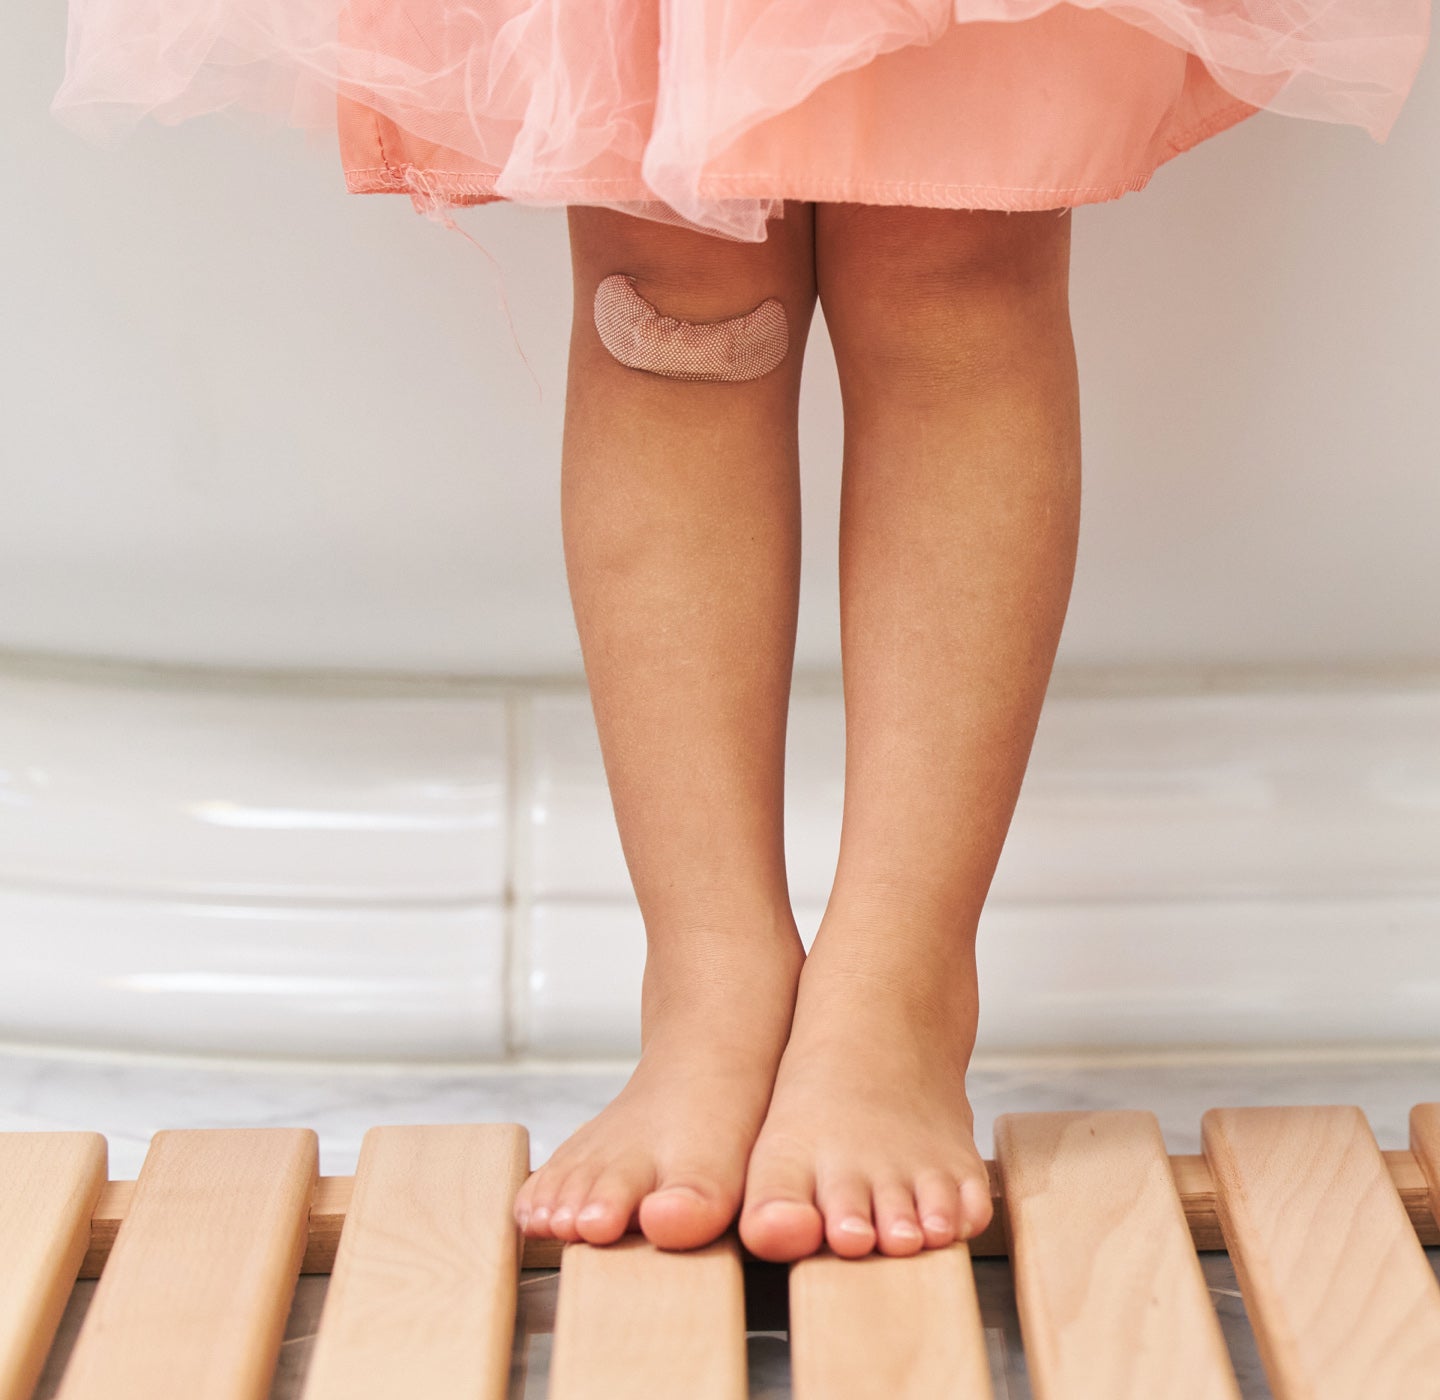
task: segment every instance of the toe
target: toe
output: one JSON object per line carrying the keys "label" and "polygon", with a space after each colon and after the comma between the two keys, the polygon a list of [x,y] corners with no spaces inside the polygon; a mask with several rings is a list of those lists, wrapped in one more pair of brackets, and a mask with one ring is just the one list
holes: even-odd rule
{"label": "toe", "polygon": [[912,1255],[924,1248],[924,1236],[918,1220],[914,1196],[908,1185],[898,1182],[884,1182],[876,1185],[873,1195],[877,1246],[881,1253],[894,1256]]}
{"label": "toe", "polygon": [[825,1220],[825,1236],[831,1250],[842,1257],[858,1258],[873,1252],[876,1242],[870,1187],[864,1178],[855,1175],[828,1184],[820,1194],[819,1203]]}
{"label": "toe", "polygon": [[824,1222],[814,1200],[815,1184],[813,1173],[801,1160],[788,1160],[764,1154],[757,1148],[745,1186],[745,1202],[739,1229],[742,1241],[754,1256],[772,1262],[789,1262],[815,1253],[824,1240]]}
{"label": "toe", "polygon": [[581,1238],[577,1226],[576,1218],[587,1199],[597,1174],[593,1169],[580,1169],[571,1172],[559,1187],[549,1213],[549,1228],[553,1237],[568,1243],[578,1242]]}
{"label": "toe", "polygon": [[526,1182],[516,1196],[516,1218],[521,1228],[533,1240],[550,1240],[550,1211],[554,1206],[554,1174],[542,1166],[539,1171],[534,1171],[526,1178]]}
{"label": "toe", "polygon": [[982,1232],[991,1222],[993,1215],[993,1204],[987,1172],[983,1164],[977,1162],[973,1168],[962,1176],[960,1191],[960,1205],[959,1238],[971,1239]]}
{"label": "toe", "polygon": [[926,1248],[942,1248],[952,1244],[957,1237],[959,1217],[959,1185],[953,1174],[937,1171],[920,1173],[915,1186],[915,1197],[918,1216]]}
{"label": "toe", "polygon": [[659,1248],[673,1250],[697,1248],[718,1238],[734,1220],[740,1193],[737,1185],[725,1185],[703,1170],[665,1172],[654,1190],[640,1202],[639,1221],[644,1235]]}
{"label": "toe", "polygon": [[547,1164],[530,1177],[522,1190],[528,1190],[528,1217],[523,1228],[528,1237],[540,1239],[556,1238],[552,1232],[551,1219],[569,1172],[555,1170]]}
{"label": "toe", "polygon": [[533,1208],[536,1176],[532,1173],[521,1186],[516,1195],[513,1207],[513,1215],[516,1223],[522,1232],[526,1231]]}
{"label": "toe", "polygon": [[553,1238],[550,1228],[550,1203],[538,1197],[529,1214],[524,1230],[528,1237],[536,1239],[548,1239]]}
{"label": "toe", "polygon": [[643,1164],[638,1162],[613,1166],[600,1175],[592,1186],[576,1216],[577,1233],[585,1242],[598,1245],[613,1243],[629,1230],[633,1222],[640,1199],[653,1182],[653,1170],[647,1171]]}

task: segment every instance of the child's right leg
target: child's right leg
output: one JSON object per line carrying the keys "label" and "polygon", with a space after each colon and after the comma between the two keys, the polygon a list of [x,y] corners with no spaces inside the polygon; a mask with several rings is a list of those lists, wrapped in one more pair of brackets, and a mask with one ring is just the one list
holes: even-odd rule
{"label": "child's right leg", "polygon": [[[737,243],[591,206],[570,209],[575,295],[562,474],[562,522],[571,594],[616,822],[647,933],[640,1066],[617,1100],[563,1144],[518,1194],[516,1214],[529,1235],[605,1243],[620,1237],[634,1218],[657,1245],[684,1249],[716,1238],[737,1214],[747,1158],[763,1117],[789,1026],[803,954],[790,906],[783,851],[783,757],[799,589],[798,391],[804,344],[815,301],[811,205],[795,204],[759,244]],[[615,272],[636,277],[636,290],[663,315],[701,324],[736,317],[775,296],[789,319],[789,349],[777,367],[748,382],[688,381],[619,363],[600,340],[592,308],[597,285]]]}

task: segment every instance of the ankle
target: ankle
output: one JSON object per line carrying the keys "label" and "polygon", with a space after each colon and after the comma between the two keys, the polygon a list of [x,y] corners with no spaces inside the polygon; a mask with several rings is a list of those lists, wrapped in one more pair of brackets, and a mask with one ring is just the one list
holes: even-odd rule
{"label": "ankle", "polygon": [[869,925],[836,921],[821,926],[801,977],[799,994],[802,1000],[838,1001],[849,1008],[845,1016],[858,1026],[868,1024],[872,1017],[890,1027],[899,1019],[919,1031],[942,1036],[949,1042],[972,1035],[978,1019],[978,981],[973,936],[929,938],[899,933],[892,924]]}
{"label": "ankle", "polygon": [[687,1034],[730,1025],[741,1029],[758,1020],[771,1021],[783,1014],[788,1022],[805,956],[799,935],[792,918],[787,929],[768,931],[755,929],[709,930],[696,934],[677,933],[650,940],[642,984],[642,1024],[646,1029],[677,1021]]}
{"label": "ankle", "polygon": [[885,897],[834,893],[828,903],[810,957],[830,973],[892,981],[903,989],[921,980],[958,988],[973,987],[976,980],[975,947],[979,913],[908,895]]}
{"label": "ankle", "polygon": [[753,912],[731,907],[722,914],[693,913],[657,925],[647,918],[646,979],[660,985],[675,981],[690,983],[712,979],[724,984],[737,978],[749,981],[756,966],[768,969],[793,963],[797,974],[805,953],[788,900],[781,906],[761,906]]}

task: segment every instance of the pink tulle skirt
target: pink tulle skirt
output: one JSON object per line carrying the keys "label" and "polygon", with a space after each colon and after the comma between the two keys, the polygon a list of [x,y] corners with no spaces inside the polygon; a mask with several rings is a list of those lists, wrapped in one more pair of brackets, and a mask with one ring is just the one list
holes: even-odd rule
{"label": "pink tulle skirt", "polygon": [[1428,0],[584,0],[69,0],[68,66],[52,110],[80,132],[104,138],[147,114],[168,124],[222,108],[248,109],[302,127],[337,132],[347,188],[355,192],[405,192],[425,212],[500,199],[549,204],[598,204],[756,242],[786,199],[1021,210],[1056,208],[1113,198],[1143,186],[1161,163],[1263,108],[1292,116],[1353,124],[1384,141],[1405,100],[1428,44]]}

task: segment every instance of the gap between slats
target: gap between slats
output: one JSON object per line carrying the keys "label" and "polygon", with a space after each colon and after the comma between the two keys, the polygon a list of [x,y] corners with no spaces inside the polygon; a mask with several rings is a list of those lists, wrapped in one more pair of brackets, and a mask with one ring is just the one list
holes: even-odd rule
{"label": "gap between slats", "polygon": [[[1216,1212],[1214,1182],[1202,1154],[1170,1155],[1171,1167],[1196,1249],[1223,1250],[1225,1246]],[[329,1274],[353,1188],[353,1176],[320,1177],[310,1214],[309,1241],[302,1269],[305,1274]],[[1413,1151],[1385,1150],[1382,1155],[1422,1246],[1440,1246],[1440,1227],[1431,1211],[1427,1180]],[[91,1245],[80,1272],[80,1278],[98,1278],[120,1225],[126,1214],[135,1182],[119,1179],[106,1184],[92,1219]],[[994,1162],[987,1162],[996,1210],[992,1223],[969,1246],[972,1257],[993,1257],[1007,1255],[1002,1194]],[[522,1268],[558,1268],[561,1249],[559,1242],[526,1240]]]}

